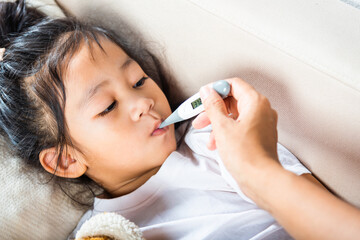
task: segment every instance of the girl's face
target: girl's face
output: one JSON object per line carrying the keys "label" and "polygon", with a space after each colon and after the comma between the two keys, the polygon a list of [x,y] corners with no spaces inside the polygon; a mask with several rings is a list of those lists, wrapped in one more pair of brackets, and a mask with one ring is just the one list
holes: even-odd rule
{"label": "girl's face", "polygon": [[95,43],[92,50],[85,44],[71,60],[65,77],[66,97],[65,116],[73,142],[78,143],[84,154],[82,158],[87,168],[86,174],[95,181],[102,185],[111,195],[116,196],[131,192],[142,184],[149,178],[156,173],[165,160],[176,147],[175,134],[173,125],[161,130],[156,130],[162,121],[171,114],[170,106],[164,94],[154,81],[148,77],[137,63],[128,57],[122,49],[111,41],[102,38],[101,44],[104,50],[103,52]]}

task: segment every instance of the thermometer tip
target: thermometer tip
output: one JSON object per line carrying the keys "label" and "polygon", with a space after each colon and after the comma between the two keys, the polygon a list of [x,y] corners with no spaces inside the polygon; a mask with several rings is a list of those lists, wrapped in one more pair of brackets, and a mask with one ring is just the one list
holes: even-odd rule
{"label": "thermometer tip", "polygon": [[165,121],[161,123],[159,127],[160,128],[162,128],[168,125],[165,123]]}

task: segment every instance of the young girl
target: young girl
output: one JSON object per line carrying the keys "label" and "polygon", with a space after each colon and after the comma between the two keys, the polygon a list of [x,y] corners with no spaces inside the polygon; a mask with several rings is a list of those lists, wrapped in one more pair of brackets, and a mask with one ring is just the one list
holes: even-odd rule
{"label": "young girl", "polygon": [[[86,219],[100,212],[117,212],[137,224],[147,239],[287,239],[291,238],[271,216],[244,196],[221,162],[217,152],[208,150],[206,146],[211,129],[207,128],[201,130],[189,129],[184,125],[175,130],[173,125],[159,130],[160,123],[172,113],[166,94],[168,90],[163,71],[157,59],[149,52],[122,36],[118,36],[103,28],[87,25],[72,19],[50,20],[36,10],[28,7],[21,0],[14,3],[1,3],[1,32],[0,47],[5,49],[0,66],[0,121],[2,134],[8,138],[14,150],[29,164],[66,180],[91,182],[89,192],[93,192],[93,186],[101,186],[105,193],[95,196],[93,208],[85,214],[69,239],[73,238],[76,231]],[[290,152],[278,144],[278,153],[280,161],[284,167],[298,174],[309,173]],[[88,196],[84,192],[72,194],[72,199],[80,201],[75,195]],[[178,140],[187,131],[184,142]]]}

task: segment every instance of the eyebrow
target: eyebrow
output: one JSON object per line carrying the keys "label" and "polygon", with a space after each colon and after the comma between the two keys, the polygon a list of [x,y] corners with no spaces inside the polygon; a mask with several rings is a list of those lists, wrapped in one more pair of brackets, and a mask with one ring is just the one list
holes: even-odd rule
{"label": "eyebrow", "polygon": [[[79,103],[79,108],[82,109],[95,95],[101,88],[109,84],[109,80],[104,80],[99,83],[100,84],[94,85],[92,85],[86,92],[86,93]],[[128,57],[127,57],[125,61],[123,63],[120,68],[123,72],[124,71],[131,65],[131,63],[135,61],[132,58]]]}

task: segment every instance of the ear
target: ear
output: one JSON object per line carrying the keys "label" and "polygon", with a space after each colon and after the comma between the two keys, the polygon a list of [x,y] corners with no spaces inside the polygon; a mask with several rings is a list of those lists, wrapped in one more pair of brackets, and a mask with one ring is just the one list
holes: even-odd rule
{"label": "ear", "polygon": [[74,158],[75,155],[80,157],[80,154],[76,154],[76,150],[69,147],[63,149],[70,149],[70,151],[63,151],[62,155],[58,163],[58,154],[55,146],[51,148],[45,149],[40,152],[39,157],[40,162],[44,169],[50,173],[61,177],[68,178],[76,178],[82,176],[86,172],[87,168],[83,159],[77,158],[79,159]]}

